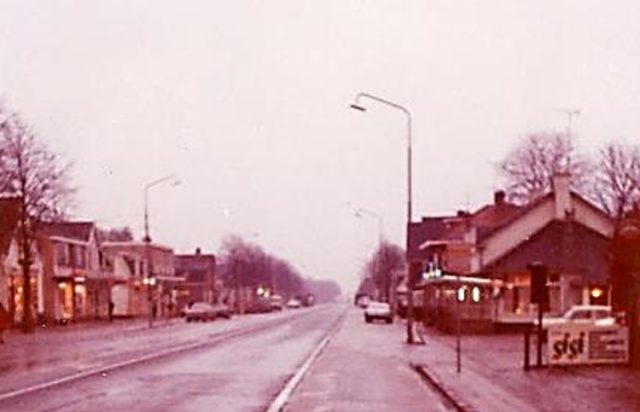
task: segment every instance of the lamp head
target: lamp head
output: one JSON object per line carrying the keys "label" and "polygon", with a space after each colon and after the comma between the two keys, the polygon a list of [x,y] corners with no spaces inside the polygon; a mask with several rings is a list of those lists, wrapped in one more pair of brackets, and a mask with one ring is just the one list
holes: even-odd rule
{"label": "lamp head", "polygon": [[352,109],[364,112],[366,112],[366,108],[357,104],[353,103],[355,104],[351,104],[350,106]]}

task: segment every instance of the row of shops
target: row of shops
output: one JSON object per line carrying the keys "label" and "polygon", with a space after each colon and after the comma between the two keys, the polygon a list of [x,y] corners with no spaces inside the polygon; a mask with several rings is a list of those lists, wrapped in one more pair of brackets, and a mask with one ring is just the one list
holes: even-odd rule
{"label": "row of shops", "polygon": [[[37,324],[63,324],[71,322],[116,317],[130,317],[145,316],[168,317],[178,313],[181,305],[193,300],[212,301],[215,297],[215,259],[213,255],[201,255],[199,249],[196,254],[175,256],[172,249],[157,244],[133,241],[111,242],[98,239],[98,232],[93,222],[61,222],[42,225],[36,240],[32,244],[31,251],[32,261],[29,278],[31,311]],[[0,302],[8,312],[15,326],[24,323],[26,295],[25,280],[22,270],[18,242],[11,225],[4,218],[10,214],[0,213]],[[7,207],[7,202],[0,199],[0,212]]]}

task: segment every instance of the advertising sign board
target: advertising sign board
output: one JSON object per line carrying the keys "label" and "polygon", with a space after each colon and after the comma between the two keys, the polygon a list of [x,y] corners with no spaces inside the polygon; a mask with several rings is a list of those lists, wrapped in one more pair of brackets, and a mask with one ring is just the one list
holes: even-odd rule
{"label": "advertising sign board", "polygon": [[549,328],[548,333],[548,356],[550,365],[577,365],[600,364],[620,364],[627,363],[629,359],[629,337],[628,328],[620,326],[608,326],[582,325],[568,324],[570,325],[560,325]]}

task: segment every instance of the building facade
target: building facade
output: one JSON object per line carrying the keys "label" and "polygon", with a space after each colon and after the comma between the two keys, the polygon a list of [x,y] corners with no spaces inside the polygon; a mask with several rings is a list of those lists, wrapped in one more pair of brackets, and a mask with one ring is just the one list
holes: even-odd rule
{"label": "building facade", "polygon": [[200,248],[197,248],[194,254],[182,254],[176,255],[175,263],[176,267],[176,275],[185,279],[178,289],[177,306],[178,310],[192,302],[206,302],[211,303],[218,302],[219,298],[219,286],[216,281],[216,259],[214,254],[203,254]]}
{"label": "building facade", "polygon": [[107,316],[110,298],[110,286],[113,280],[109,273],[102,271],[99,246],[95,224],[91,222],[54,222],[42,224],[39,237],[39,250],[42,257],[44,278],[44,315],[47,322],[65,323],[75,321],[103,318]]}
{"label": "building facade", "polygon": [[609,288],[607,254],[614,227],[613,221],[602,211],[569,189],[569,175],[557,175],[554,180],[552,192],[525,206],[519,206],[506,202],[504,192],[495,192],[493,204],[487,205],[474,212],[460,212],[455,215],[428,219],[429,230],[422,234],[422,239],[413,239],[413,258],[421,261],[426,273],[433,273],[434,268],[469,276],[489,278],[493,281],[494,317],[496,322],[503,323],[530,322],[537,306],[530,303],[530,275],[528,265],[536,261],[550,268],[550,313],[561,314],[573,305],[593,303],[609,304]]}
{"label": "building facade", "polygon": [[122,242],[103,242],[102,247],[105,265],[110,267],[118,281],[114,283],[112,290],[112,297],[114,305],[114,316],[145,316],[152,314],[158,317],[166,317],[173,316],[176,312],[179,289],[184,282],[184,278],[176,275],[174,249],[157,244],[134,241],[124,241]]}

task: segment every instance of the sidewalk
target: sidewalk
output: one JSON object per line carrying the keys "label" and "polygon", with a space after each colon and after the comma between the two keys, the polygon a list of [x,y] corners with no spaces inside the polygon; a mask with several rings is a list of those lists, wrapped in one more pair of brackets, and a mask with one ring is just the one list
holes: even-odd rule
{"label": "sidewalk", "polygon": [[456,373],[455,336],[443,335],[428,329],[425,334],[426,345],[410,354],[411,362],[417,365],[461,406],[463,410],[482,411],[596,411],[631,411],[640,410],[640,372],[623,366],[556,368],[533,369],[527,372],[523,371],[523,337],[519,335],[488,335],[462,336],[462,373]]}
{"label": "sidewalk", "polygon": [[349,310],[343,325],[309,370],[285,407],[284,411],[295,412],[317,412],[400,411],[404,412],[423,411],[448,411],[452,410],[441,396],[427,385],[412,369],[403,354],[406,349],[402,335],[398,335],[395,325],[377,324],[365,324],[360,310]]}

